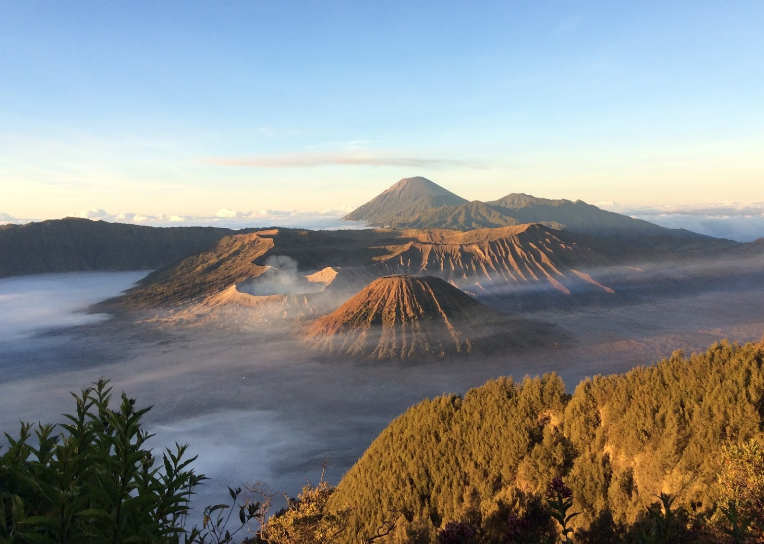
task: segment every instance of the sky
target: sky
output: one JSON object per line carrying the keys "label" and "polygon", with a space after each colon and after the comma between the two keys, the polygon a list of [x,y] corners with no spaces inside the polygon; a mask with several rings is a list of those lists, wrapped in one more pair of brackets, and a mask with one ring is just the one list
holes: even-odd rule
{"label": "sky", "polygon": [[0,221],[77,215],[138,222],[192,223],[279,217],[334,217],[365,202],[402,177],[422,175],[469,199],[491,200],[515,191],[555,198],[582,199],[610,209],[673,210],[748,210],[756,202],[760,221],[764,212],[764,2],[569,2],[565,1],[437,2],[287,2],[61,2],[0,0]]}

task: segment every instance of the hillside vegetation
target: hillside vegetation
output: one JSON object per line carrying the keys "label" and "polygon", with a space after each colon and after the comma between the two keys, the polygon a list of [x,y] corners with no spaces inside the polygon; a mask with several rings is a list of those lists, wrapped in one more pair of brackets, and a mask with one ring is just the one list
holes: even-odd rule
{"label": "hillside vegetation", "polygon": [[[612,524],[637,522],[662,492],[675,498],[674,506],[694,513],[711,511],[716,504],[724,504],[725,490],[718,485],[726,447],[762,439],[764,404],[763,346],[724,343],[713,345],[707,352],[686,357],[678,352],[655,366],[635,369],[623,375],[599,376],[581,382],[570,396],[560,378],[552,373],[518,383],[509,378],[498,378],[462,396],[446,395],[415,405],[389,425],[342,480],[331,500],[337,508],[351,506],[350,533],[371,534],[386,521],[398,517],[395,542],[411,542],[412,533],[428,543],[448,521],[505,519],[514,512],[518,516],[528,509],[529,498],[543,496],[551,479],[562,478],[573,494],[573,510],[581,513],[572,522],[579,530],[611,519]],[[764,505],[761,485],[757,504]]]}
{"label": "hillside vegetation", "polygon": [[724,342],[689,358],[677,353],[655,366],[583,381],[570,396],[558,376],[551,374],[518,382],[500,377],[461,396],[446,395],[421,402],[390,423],[335,489],[323,479],[315,486],[309,484],[280,511],[270,514],[270,496],[244,498],[241,489],[229,489],[230,502],[205,507],[200,521],[188,519],[193,491],[206,478],[193,470],[185,444],[163,451],[150,450],[141,420],[148,410],[123,394],[117,404],[105,379],[73,396],[77,407],[60,425],[22,424],[18,435],[7,434],[0,455],[0,544],[77,542],[196,544],[300,544],[371,543],[444,544],[596,544],[759,543],[764,541],[763,344],[734,345]]}

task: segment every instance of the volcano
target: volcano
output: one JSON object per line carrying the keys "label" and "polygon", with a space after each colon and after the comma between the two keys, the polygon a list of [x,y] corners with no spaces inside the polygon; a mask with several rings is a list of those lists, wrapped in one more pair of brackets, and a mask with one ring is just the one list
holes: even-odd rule
{"label": "volcano", "polygon": [[384,360],[440,359],[477,353],[485,353],[507,345],[517,346],[530,344],[537,340],[543,326],[535,323],[514,319],[494,311],[440,278],[425,276],[392,275],[376,279],[333,312],[314,321],[306,329],[306,341],[314,348],[327,353],[363,359]]}
{"label": "volcano", "polygon": [[430,210],[435,209],[466,204],[466,200],[422,176],[402,179],[370,201],[355,210],[346,216],[346,220],[364,221],[376,226],[394,225],[411,217]]}

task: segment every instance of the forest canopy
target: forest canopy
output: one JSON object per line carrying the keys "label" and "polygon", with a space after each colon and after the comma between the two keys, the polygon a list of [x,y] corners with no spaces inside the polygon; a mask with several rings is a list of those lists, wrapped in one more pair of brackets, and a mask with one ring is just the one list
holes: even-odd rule
{"label": "forest canopy", "polygon": [[763,385],[762,364],[764,357],[761,344],[737,345],[722,341],[703,353],[686,356],[679,352],[653,366],[636,368],[623,375],[596,376],[581,382],[569,396],[560,377],[552,373],[518,382],[500,377],[462,395],[446,395],[421,402],[390,423],[341,481],[332,499],[337,508],[351,506],[352,533],[369,534],[391,517],[399,516],[399,541],[414,530],[433,535],[449,521],[476,517],[487,519],[523,502],[522,497],[542,496],[550,481],[560,477],[573,493],[572,510],[581,513],[571,522],[578,530],[587,528],[607,514],[615,523],[634,524],[663,494],[672,497],[674,507],[697,513],[710,511],[734,497],[742,498],[751,515],[761,515],[763,485],[752,476],[757,457],[748,450],[762,443]]}

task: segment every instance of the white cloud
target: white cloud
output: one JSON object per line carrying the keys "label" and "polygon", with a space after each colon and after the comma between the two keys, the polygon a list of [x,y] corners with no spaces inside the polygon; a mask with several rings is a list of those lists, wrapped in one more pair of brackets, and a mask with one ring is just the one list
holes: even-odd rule
{"label": "white cloud", "polygon": [[[214,215],[172,215],[166,214],[154,215],[131,212],[112,213],[106,210],[98,208],[79,212],[76,216],[89,219],[153,226],[214,226],[234,229],[277,226],[285,227],[323,229],[347,228],[351,229],[363,228],[364,224],[355,222],[346,222],[341,219],[349,210],[331,209],[314,211],[310,210],[287,210],[265,209],[245,211],[239,211],[228,208],[219,209]],[[7,214],[1,214],[0,222],[3,222],[3,217],[12,217]],[[17,220],[15,222],[27,222],[36,220]]]}
{"label": "white cloud", "polygon": [[743,203],[735,202],[707,205],[691,205],[685,206],[663,205],[631,207],[614,204],[601,206],[604,208],[655,223],[670,228],[682,228],[703,234],[745,242],[764,237],[764,202]]}
{"label": "white cloud", "polygon": [[[348,165],[361,166],[402,166],[418,168],[461,167],[483,167],[478,161],[440,157],[427,157],[373,152],[351,147],[345,151],[335,152],[319,152],[311,151],[281,154],[261,155],[245,157],[215,157],[204,160],[208,163],[220,166],[236,166],[266,168],[285,168]],[[361,146],[357,141],[354,145]]]}
{"label": "white cloud", "polygon": [[225,209],[219,209],[216,213],[216,217],[221,218],[231,218],[236,217],[237,213],[237,212],[234,211],[229,209],[223,208]]}
{"label": "white cloud", "polygon": [[89,210],[81,211],[75,216],[82,218],[97,220],[112,220],[113,216],[103,209],[91,209]]}
{"label": "white cloud", "polygon": [[125,213],[123,214],[119,214],[116,216],[117,220],[132,223],[140,224],[152,221],[156,221],[158,220],[165,221],[165,216],[156,217],[139,214],[131,213]]}

